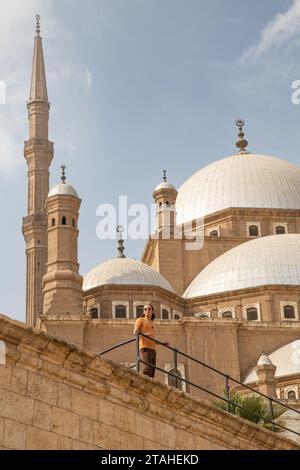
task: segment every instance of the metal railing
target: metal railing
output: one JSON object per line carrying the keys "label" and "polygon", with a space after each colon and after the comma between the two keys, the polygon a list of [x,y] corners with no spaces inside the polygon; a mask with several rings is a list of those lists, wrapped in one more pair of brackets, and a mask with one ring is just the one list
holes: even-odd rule
{"label": "metal railing", "polygon": [[[211,366],[183,352],[176,348],[172,347],[161,341],[151,338],[152,341],[172,351],[173,355],[173,370],[175,373],[165,370],[155,365],[149,363],[141,359],[140,354],[140,338],[141,336],[149,339],[149,336],[145,335],[138,331],[134,337],[117,344],[97,354],[101,356],[127,344],[134,342],[136,343],[136,363],[131,367],[136,367],[137,372],[140,372],[140,365],[141,363],[149,366],[175,379],[175,387],[177,388],[181,381],[190,386],[209,394],[215,398],[223,401],[227,403],[227,411],[232,413],[237,408],[246,412],[254,417],[260,422],[271,425],[272,430],[274,431],[278,428],[292,433],[300,437],[300,433],[284,426],[278,422],[275,421],[274,414],[274,408],[273,404],[277,404],[281,407],[294,412],[300,415],[300,411],[286,404],[275,398],[264,394],[252,388],[227,374],[226,374]],[[224,378],[224,388],[226,397],[217,394],[206,388],[194,383],[183,377],[179,377],[178,364],[178,355],[182,356],[210,370]],[[231,392],[230,381],[264,398],[268,403],[269,407],[270,419],[267,418],[247,409],[241,405],[231,400]]]}

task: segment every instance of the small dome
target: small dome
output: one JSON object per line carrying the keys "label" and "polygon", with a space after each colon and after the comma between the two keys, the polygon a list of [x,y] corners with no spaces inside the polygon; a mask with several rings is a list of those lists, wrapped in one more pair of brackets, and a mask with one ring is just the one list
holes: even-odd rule
{"label": "small dome", "polygon": [[51,189],[48,194],[48,198],[49,197],[56,195],[71,195],[77,197],[79,196],[73,186],[67,183],[60,183],[51,188]]}
{"label": "small dome", "polygon": [[154,192],[159,190],[162,189],[171,189],[177,191],[173,184],[166,182],[162,181],[164,182],[162,182],[158,185],[155,187]]}
{"label": "small dome", "polygon": [[291,209],[300,209],[300,167],[276,157],[248,153],[246,154],[236,154],[208,165],[201,169],[192,176],[179,188],[176,202],[177,214],[177,224],[182,224],[230,207],[247,208],[268,208]]}
{"label": "small dome", "polygon": [[270,359],[267,355],[263,354],[259,357],[257,364],[258,365],[273,365],[272,361]]}
{"label": "small dome", "polygon": [[[282,377],[294,374],[300,374],[300,340],[295,340],[274,351],[273,353],[269,355],[269,359],[276,367],[275,377]],[[258,378],[254,367],[246,377],[244,383],[249,383],[256,382]]]}
{"label": "small dome", "polygon": [[185,291],[182,297],[189,298],[230,291],[266,285],[296,285],[300,286],[300,234],[283,234],[262,237],[246,242],[231,249],[208,264],[195,278]]}
{"label": "small dome", "polygon": [[97,287],[110,284],[121,285],[146,285],[157,286],[172,292],[175,292],[168,281],[159,273],[146,264],[134,259],[126,258],[116,258],[102,263],[95,267],[88,273],[84,276],[83,289],[85,291]]}

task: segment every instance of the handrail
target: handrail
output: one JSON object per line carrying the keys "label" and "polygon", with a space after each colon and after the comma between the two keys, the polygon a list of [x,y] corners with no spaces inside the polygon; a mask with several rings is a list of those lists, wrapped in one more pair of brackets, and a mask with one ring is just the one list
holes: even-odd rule
{"label": "handrail", "polygon": [[127,340],[120,343],[111,347],[111,348],[105,350],[100,352],[96,354],[100,356],[111,351],[120,347],[121,346],[128,344],[136,340],[136,338],[132,338],[129,340]]}
{"label": "handrail", "polygon": [[227,403],[229,413],[231,410],[231,406],[245,411],[249,411],[240,405],[233,402],[230,398],[230,391],[229,380],[230,380],[243,387],[267,399],[269,402],[271,419],[268,419],[255,413],[250,411],[251,414],[268,424],[272,424],[272,430],[275,431],[275,427],[278,427],[297,435],[300,436],[300,433],[279,424],[274,421],[273,406],[273,402],[300,415],[300,411],[299,411],[292,407],[283,403],[277,399],[264,394],[259,391],[254,389],[225,373],[183,352],[156,339],[152,338],[150,339],[157,344],[161,345],[170,350],[174,353],[174,369],[177,373],[177,356],[178,354],[189,359],[222,376],[225,378],[225,384],[226,398],[219,395],[184,378],[178,377],[178,374],[174,374],[159,367],[142,360],[139,353],[139,340],[140,336],[148,338],[150,337],[146,335],[137,330],[135,337],[117,344],[97,354],[100,356],[127,344],[134,342],[136,342],[136,369],[139,373],[140,367],[140,363],[146,364],[176,379],[176,388],[178,381],[181,381],[200,390],[205,392]]}

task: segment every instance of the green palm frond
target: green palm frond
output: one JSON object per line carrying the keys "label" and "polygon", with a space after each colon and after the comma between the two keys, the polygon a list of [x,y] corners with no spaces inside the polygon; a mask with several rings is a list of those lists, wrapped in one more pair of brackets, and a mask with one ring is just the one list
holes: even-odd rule
{"label": "green palm frond", "polygon": [[[249,395],[243,396],[232,390],[230,393],[230,403],[222,400],[218,400],[212,401],[216,406],[235,415],[248,420],[257,424],[261,424],[266,428],[272,430],[270,405],[261,395]],[[277,404],[273,404],[273,411],[274,421],[283,426],[284,422],[278,418],[285,412],[285,408]],[[275,426],[275,431],[280,432],[282,428]],[[224,392],[224,398],[228,398],[224,390]]]}

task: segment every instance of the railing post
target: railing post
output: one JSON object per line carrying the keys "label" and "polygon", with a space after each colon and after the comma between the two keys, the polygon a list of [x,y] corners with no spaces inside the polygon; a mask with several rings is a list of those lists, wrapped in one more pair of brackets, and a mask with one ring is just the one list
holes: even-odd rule
{"label": "railing post", "polygon": [[230,392],[229,377],[227,374],[225,377],[225,391],[226,397],[228,401],[227,404],[227,408],[229,412],[231,412],[230,401],[229,403],[230,399]]}
{"label": "railing post", "polygon": [[136,332],[136,369],[139,374],[140,371],[140,362],[139,345],[140,333],[138,329]]}
{"label": "railing post", "polygon": [[177,365],[178,367],[177,360],[177,353],[178,353],[177,349],[174,349],[173,354],[173,361],[174,363],[173,368],[175,372],[176,377],[175,382],[175,387],[178,388],[178,372]]}
{"label": "railing post", "polygon": [[273,401],[269,396],[269,405],[270,415],[272,423],[271,422],[272,426],[272,431],[275,432],[274,417]]}

